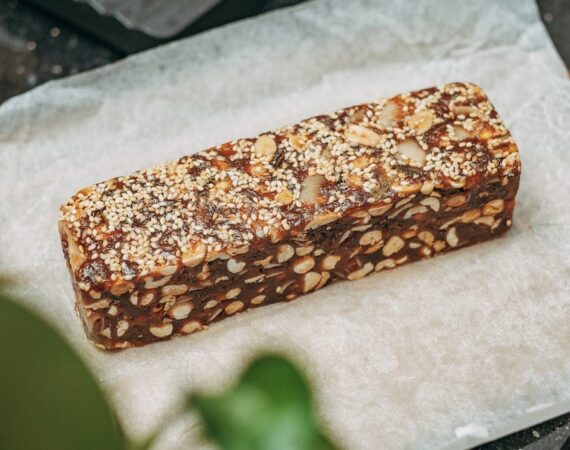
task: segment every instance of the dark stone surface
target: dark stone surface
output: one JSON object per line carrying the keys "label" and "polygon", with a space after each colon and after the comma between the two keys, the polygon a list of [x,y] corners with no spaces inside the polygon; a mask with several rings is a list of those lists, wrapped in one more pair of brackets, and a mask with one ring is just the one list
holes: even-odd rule
{"label": "dark stone surface", "polygon": [[8,98],[28,90],[47,81],[83,71],[109,63],[123,56],[85,35],[51,18],[34,8],[30,7],[18,0],[1,0],[0,5],[0,103]]}
{"label": "dark stone surface", "polygon": [[[1,0],[0,5],[0,103],[13,96],[26,91],[44,82],[100,66],[124,57],[123,53],[112,49],[109,45],[89,36],[84,32],[76,29],[19,0]],[[528,450],[570,450],[570,414],[568,414],[476,448],[480,450],[515,450],[524,448]],[[543,19],[563,60],[570,68],[570,0],[538,0]],[[264,10],[289,4],[299,0],[270,0]]]}

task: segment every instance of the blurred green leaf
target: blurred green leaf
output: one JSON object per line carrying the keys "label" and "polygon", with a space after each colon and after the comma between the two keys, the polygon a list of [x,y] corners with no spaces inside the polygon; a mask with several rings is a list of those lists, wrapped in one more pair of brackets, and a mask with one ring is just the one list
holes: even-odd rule
{"label": "blurred green leaf", "polygon": [[189,407],[197,410],[203,420],[207,437],[218,443],[223,450],[327,450],[335,448],[319,430],[313,411],[310,389],[304,377],[292,364],[279,356],[266,356],[254,361],[244,374],[236,387],[222,394],[212,396],[196,394],[189,398]]}
{"label": "blurred green leaf", "polygon": [[16,303],[0,292],[0,449],[13,450],[124,450],[127,446],[125,437],[102,392],[89,370],[64,339],[42,320]]}

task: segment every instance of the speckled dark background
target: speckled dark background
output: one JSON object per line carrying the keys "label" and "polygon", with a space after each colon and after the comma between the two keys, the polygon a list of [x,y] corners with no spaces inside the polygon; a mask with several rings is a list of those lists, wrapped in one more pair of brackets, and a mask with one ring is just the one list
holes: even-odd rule
{"label": "speckled dark background", "polygon": [[[107,64],[127,56],[128,50],[120,50],[84,32],[22,0],[0,0],[0,103],[13,96],[26,91],[44,82]],[[570,411],[568,414],[477,448],[483,450],[570,450]],[[570,69],[570,0],[537,0],[540,8],[543,20],[562,58]],[[267,0],[259,12],[296,2],[300,0]],[[200,30],[196,29],[186,33],[187,35]],[[144,46],[152,45],[145,41]],[[206,23],[202,29],[209,28]]]}

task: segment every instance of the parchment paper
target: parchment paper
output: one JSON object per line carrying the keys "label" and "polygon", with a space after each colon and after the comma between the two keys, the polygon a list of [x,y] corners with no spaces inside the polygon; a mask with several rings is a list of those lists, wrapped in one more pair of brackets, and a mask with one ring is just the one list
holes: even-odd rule
{"label": "parchment paper", "polygon": [[[84,355],[111,397],[128,432],[140,437],[166,415],[188,389],[216,389],[233,381],[250,356],[261,350],[282,350],[304,366],[314,382],[325,427],[348,449],[407,449],[460,448],[570,408],[570,216],[568,204],[570,160],[570,84],[530,0],[438,1],[424,0],[413,2],[323,0],[249,20],[151,51],[89,73],[48,84],[5,103],[0,110],[0,269],[20,274],[23,300],[54,323]],[[524,172],[513,229],[507,238],[372,276],[358,282],[337,284],[292,303],[262,308],[223,322],[200,334],[115,354],[98,351],[86,340],[72,306],[73,295],[60,248],[56,227],[58,205],[81,187],[233,139],[251,135],[316,114],[385,95],[456,80],[472,80],[485,88],[520,144]],[[171,431],[159,446],[168,450],[197,437],[195,418]]]}

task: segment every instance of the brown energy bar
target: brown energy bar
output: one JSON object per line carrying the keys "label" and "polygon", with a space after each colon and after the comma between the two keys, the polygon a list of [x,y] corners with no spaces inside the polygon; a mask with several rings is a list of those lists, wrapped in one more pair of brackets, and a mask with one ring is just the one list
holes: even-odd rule
{"label": "brown energy bar", "polygon": [[328,115],[322,115],[254,137],[233,141],[124,177],[115,178],[81,190],[61,207],[60,233],[76,296],[76,306],[89,337],[101,348],[112,349],[143,345],[202,330],[214,322],[255,307],[296,298],[338,280],[356,280],[373,273],[501,236],[510,228],[520,174],[519,154],[513,139],[484,92],[478,86],[467,83],[452,83],[343,109]]}

